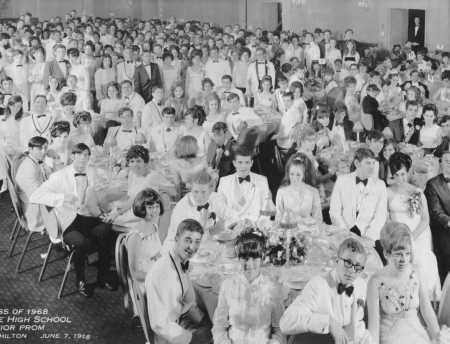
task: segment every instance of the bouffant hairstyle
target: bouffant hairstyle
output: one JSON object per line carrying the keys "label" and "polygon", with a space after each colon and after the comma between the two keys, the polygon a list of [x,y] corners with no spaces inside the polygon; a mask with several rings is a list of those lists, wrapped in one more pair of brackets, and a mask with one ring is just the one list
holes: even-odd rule
{"label": "bouffant hairstyle", "polygon": [[146,218],[146,206],[149,205],[151,206],[155,204],[158,204],[160,208],[160,216],[164,214],[164,207],[160,195],[154,190],[150,188],[146,188],[138,193],[134,199],[132,209],[135,216],[142,218]]}
{"label": "bouffant hairstyle", "polygon": [[247,260],[251,258],[257,259],[259,258],[263,258],[263,253],[265,249],[266,243],[266,238],[262,232],[257,229],[253,228],[247,228],[238,236],[236,240],[235,247],[236,252],[239,259]]}
{"label": "bouffant hairstyle", "polygon": [[404,153],[400,152],[394,152],[389,159],[389,167],[392,175],[395,175],[400,169],[405,168],[407,172],[409,171],[412,165],[412,160],[410,156]]}
{"label": "bouffant hairstyle", "polygon": [[144,162],[144,163],[148,163],[150,159],[150,157],[148,149],[141,145],[132,145],[128,150],[126,154],[126,161],[128,165],[131,159],[141,158]]}
{"label": "bouffant hairstyle", "polygon": [[53,123],[50,130],[51,137],[54,138],[61,136],[64,133],[70,134],[70,123],[67,121],[57,121]]}
{"label": "bouffant hairstyle", "polygon": [[303,153],[296,153],[289,158],[286,164],[285,169],[285,175],[282,182],[282,185],[290,185],[290,179],[289,174],[292,166],[299,166],[303,168],[304,174],[304,183],[311,186],[315,186],[316,177],[315,173],[315,169],[313,164],[309,158]]}
{"label": "bouffant hairstyle", "polygon": [[386,253],[390,254],[394,251],[407,249],[408,248],[412,248],[412,238],[411,233],[409,227],[405,224],[397,222],[391,221],[385,224],[381,231],[380,236],[380,241],[383,249]]}

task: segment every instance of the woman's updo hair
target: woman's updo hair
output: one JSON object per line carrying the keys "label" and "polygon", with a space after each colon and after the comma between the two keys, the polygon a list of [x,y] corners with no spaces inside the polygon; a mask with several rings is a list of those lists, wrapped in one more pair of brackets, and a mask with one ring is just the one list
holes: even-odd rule
{"label": "woman's updo hair", "polygon": [[133,202],[132,210],[134,215],[141,218],[146,218],[146,206],[149,205],[151,206],[155,204],[158,204],[160,208],[159,216],[164,215],[164,209],[161,197],[155,190],[150,188],[146,188],[138,193],[135,198]]}
{"label": "woman's updo hair", "polygon": [[302,166],[304,173],[304,178],[303,182],[311,186],[316,186],[316,174],[314,166],[308,156],[303,153],[296,153],[290,157],[287,162],[285,168],[285,175],[281,185],[290,185],[291,182],[289,174],[291,166]]}
{"label": "woman's updo hair", "polygon": [[70,123],[67,121],[57,121],[53,123],[50,130],[51,137],[54,138],[61,136],[64,133],[70,134]]}
{"label": "woman's updo hair", "polygon": [[384,251],[389,254],[390,254],[394,251],[402,250],[412,248],[412,236],[409,227],[405,224],[398,222],[390,221],[385,224],[381,231],[380,236],[380,242]]}
{"label": "woman's updo hair", "polygon": [[265,249],[266,243],[266,238],[264,234],[260,230],[253,228],[247,228],[238,236],[236,240],[235,247],[236,253],[239,259],[247,260],[251,258],[257,259],[258,258],[263,258],[263,253]]}
{"label": "woman's updo hair", "polygon": [[73,124],[75,128],[78,128],[79,126],[82,122],[90,124],[91,122],[92,124],[92,117],[89,111],[81,111],[76,113],[73,120]]}
{"label": "woman's updo hair", "polygon": [[407,172],[410,170],[412,164],[412,160],[410,156],[404,153],[400,152],[394,152],[389,159],[389,167],[392,175],[393,175],[403,168],[405,168]]}
{"label": "woman's updo hair", "polygon": [[126,154],[126,161],[128,165],[131,159],[141,158],[144,162],[144,163],[148,163],[150,159],[150,157],[148,149],[141,145],[132,145],[128,150]]}
{"label": "woman's updo hair", "polygon": [[200,126],[205,122],[206,118],[206,114],[204,108],[201,106],[195,105],[187,111],[186,116],[192,116],[193,120],[196,125]]}

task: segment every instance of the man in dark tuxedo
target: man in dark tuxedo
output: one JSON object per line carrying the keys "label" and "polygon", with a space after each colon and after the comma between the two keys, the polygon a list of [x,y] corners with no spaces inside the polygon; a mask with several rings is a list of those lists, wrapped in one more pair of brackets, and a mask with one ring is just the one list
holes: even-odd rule
{"label": "man in dark tuxedo", "polygon": [[144,51],[142,54],[142,64],[136,67],[134,77],[134,84],[135,92],[141,95],[145,102],[148,103],[152,98],[152,88],[156,86],[162,87],[162,82],[160,73],[159,68],[157,64],[151,62],[151,51]]}
{"label": "man in dark tuxedo", "polygon": [[409,31],[408,35],[408,39],[413,45],[413,50],[416,51],[420,48],[424,46],[424,38],[425,40],[424,29],[423,25],[420,21],[420,18],[415,16],[414,21],[414,25],[412,25]]}
{"label": "man in dark tuxedo", "polygon": [[53,47],[55,54],[55,60],[50,60],[52,61],[47,62],[44,68],[43,81],[45,87],[49,86],[48,85],[49,77],[53,77],[57,79],[60,87],[65,86],[67,78],[70,73],[70,65],[69,61],[65,59],[66,51],[66,47],[62,44],[57,44]]}
{"label": "man in dark tuxedo", "polygon": [[218,172],[219,177],[227,176],[235,172],[234,166],[232,162],[232,158],[230,153],[234,144],[236,143],[232,136],[229,132],[227,128],[227,124],[223,122],[216,122],[212,128],[212,139],[208,147],[207,152],[207,162],[209,166]]}
{"label": "man in dark tuxedo", "polygon": [[429,211],[434,250],[437,258],[441,281],[444,282],[446,276],[450,270],[450,151],[445,151],[441,158],[441,167],[442,173],[428,181],[425,191],[425,195],[427,199]]}

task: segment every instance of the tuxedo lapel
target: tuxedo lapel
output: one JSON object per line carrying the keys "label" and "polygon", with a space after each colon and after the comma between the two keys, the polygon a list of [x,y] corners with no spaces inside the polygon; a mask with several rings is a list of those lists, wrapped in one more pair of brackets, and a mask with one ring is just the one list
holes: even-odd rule
{"label": "tuxedo lapel", "polygon": [[449,213],[450,215],[450,189],[448,185],[445,181],[442,174],[440,174],[436,190],[445,208]]}

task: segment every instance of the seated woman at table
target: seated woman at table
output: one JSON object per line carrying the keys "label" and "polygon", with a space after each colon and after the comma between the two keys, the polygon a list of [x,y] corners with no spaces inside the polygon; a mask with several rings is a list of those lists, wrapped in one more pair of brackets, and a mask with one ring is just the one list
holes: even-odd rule
{"label": "seated woman at table", "polygon": [[134,124],[134,113],[132,109],[128,107],[121,107],[118,112],[118,117],[122,125],[111,127],[109,128],[104,142],[104,149],[111,149],[117,148],[121,152],[129,149],[132,145],[137,144],[142,144],[146,141],[144,135],[137,130]]}
{"label": "seated woman at table", "polygon": [[305,154],[297,153],[289,158],[285,169],[286,173],[282,185],[278,190],[276,198],[276,207],[277,211],[276,218],[280,220],[284,212],[289,211],[294,215],[296,221],[301,222],[304,220],[314,219],[317,223],[322,223],[322,212],[319,191],[313,185],[315,172],[311,161]]}
{"label": "seated woman at table", "polygon": [[206,115],[203,107],[198,106],[194,106],[187,111],[184,118],[184,123],[180,130],[180,135],[184,136],[191,135],[197,139],[198,149],[197,156],[205,156],[206,152],[209,142],[209,137],[206,129],[202,126],[206,119]]}
{"label": "seated woman at table", "polygon": [[51,137],[51,142],[48,147],[47,156],[53,161],[49,164],[55,171],[60,169],[69,163],[70,153],[69,141],[70,127],[70,123],[67,121],[57,121],[52,124],[50,131]]}
{"label": "seated woman at table", "polygon": [[367,288],[366,282],[360,277],[367,259],[367,252],[361,243],[356,238],[347,238],[339,245],[335,267],[325,275],[321,274],[314,277],[307,283],[301,293],[285,311],[280,320],[280,327],[283,334],[290,335],[296,335],[291,343],[344,343],[367,344],[372,343],[370,335],[366,329],[364,321],[364,308]]}
{"label": "seated woman at table", "polygon": [[83,143],[87,145],[91,150],[95,144],[93,139],[92,132],[92,126],[91,128],[92,121],[92,117],[89,111],[81,111],[76,113],[73,120],[73,124],[74,128],[71,132],[69,136],[70,146],[73,146],[79,143]]}
{"label": "seated woman at table", "polygon": [[197,139],[192,136],[183,136],[178,138],[175,147],[175,160],[169,160],[169,167],[175,175],[178,193],[182,198],[188,191],[188,187],[192,177],[193,176],[202,170],[207,168],[206,157],[198,157],[198,146]]}
{"label": "seated woman at table", "polygon": [[216,93],[209,95],[206,100],[205,111],[207,115],[206,120],[203,125],[207,134],[211,137],[212,133],[212,129],[215,123],[220,122],[226,122],[226,114],[222,111],[220,98],[218,97]]}
{"label": "seated woman at table", "polygon": [[99,103],[100,110],[100,114],[103,115],[106,121],[106,128],[114,126],[120,125],[120,121],[118,117],[118,111],[123,105],[123,101],[120,97],[120,87],[118,83],[113,81],[109,83],[106,89],[106,98],[102,99]]}
{"label": "seated woman at table", "polygon": [[[368,327],[373,339],[376,343],[385,344],[398,343],[400,338],[402,342],[416,344],[435,343],[439,342],[439,327],[438,322],[424,287],[424,281],[417,269],[412,263],[414,254],[412,237],[407,225],[397,222],[388,222],[381,231],[380,239],[388,264],[383,269],[372,276],[369,282],[367,295],[368,317]],[[420,309],[422,321],[417,314]]]}
{"label": "seated woman at table", "polygon": [[151,171],[148,165],[150,158],[148,149],[139,145],[135,145],[130,147],[126,155],[126,159],[128,168],[128,174],[127,178],[128,184],[127,191],[127,195],[125,199],[115,202],[112,206],[112,213],[110,214],[110,218],[114,223],[126,226],[134,225],[140,219],[132,214],[132,203],[138,193],[144,189],[150,187],[160,192],[164,191],[174,196],[173,185],[162,174],[156,171]]}
{"label": "seated woman at table", "polygon": [[220,290],[217,307],[214,314],[212,331],[215,344],[281,344],[287,341],[281,333],[279,326],[279,320],[283,311],[283,304],[279,285],[275,283],[267,276],[261,272],[261,266],[265,244],[264,234],[258,230],[250,228],[242,232],[236,240],[235,248],[242,268],[241,272],[223,281]]}
{"label": "seated woman at table", "polygon": [[392,173],[392,182],[388,190],[388,210],[390,219],[407,225],[411,231],[414,245],[414,258],[420,273],[424,278],[425,283],[423,287],[431,301],[438,301],[440,298],[441,287],[436,258],[432,250],[432,240],[427,202],[423,192],[418,188],[410,184],[408,180],[412,162],[411,158],[406,154],[399,152],[392,154],[389,160],[389,166]]}
{"label": "seated woman at table", "polygon": [[137,193],[133,201],[132,209],[135,216],[142,219],[133,226],[133,231],[127,236],[126,245],[131,275],[132,279],[139,284],[139,287],[143,290],[146,276],[154,262],[160,257],[160,253],[162,246],[158,230],[160,216],[164,214],[164,208],[162,200],[159,194],[154,190],[150,188],[146,188]]}

